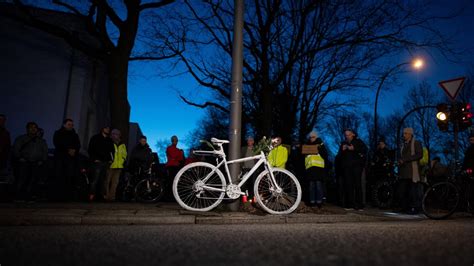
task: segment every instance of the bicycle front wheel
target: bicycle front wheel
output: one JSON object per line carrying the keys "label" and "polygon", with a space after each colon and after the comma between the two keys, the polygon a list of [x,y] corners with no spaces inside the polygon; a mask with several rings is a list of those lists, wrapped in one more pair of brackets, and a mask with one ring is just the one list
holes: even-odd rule
{"label": "bicycle front wheel", "polygon": [[[192,211],[209,211],[218,205],[222,200],[225,195],[226,182],[221,171],[211,164],[202,162],[198,162],[187,165],[178,172],[173,183],[173,194],[179,205],[185,209]],[[210,190],[205,187],[208,187],[222,190],[220,191]],[[203,179],[209,176],[206,180]]]}
{"label": "bicycle front wheel", "polygon": [[423,211],[426,216],[432,219],[443,219],[448,217],[454,213],[459,203],[459,192],[455,185],[449,182],[440,182],[435,184],[428,189],[424,195],[423,199],[422,204]]}
{"label": "bicycle front wheel", "polygon": [[135,190],[136,199],[141,202],[149,203],[153,203],[159,201],[162,197],[164,193],[163,183],[159,180],[155,178],[147,178],[142,180],[136,185]]}
{"label": "bicycle front wheel", "polygon": [[298,206],[301,200],[302,191],[299,183],[295,176],[285,169],[273,168],[272,172],[275,178],[276,184],[272,181],[270,174],[267,170],[260,174],[255,181],[254,190],[257,201],[264,210],[271,214],[288,214],[294,211]]}

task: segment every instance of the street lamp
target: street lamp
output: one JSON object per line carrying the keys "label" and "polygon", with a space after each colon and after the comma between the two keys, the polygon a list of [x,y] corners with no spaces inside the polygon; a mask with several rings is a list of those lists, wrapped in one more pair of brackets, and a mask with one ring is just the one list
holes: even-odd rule
{"label": "street lamp", "polygon": [[401,63],[393,67],[386,72],[384,74],[382,77],[380,82],[377,88],[374,107],[374,140],[375,144],[374,147],[378,146],[377,145],[378,133],[377,113],[378,105],[378,100],[380,92],[381,89],[386,79],[396,70],[406,65],[411,65],[413,69],[417,70],[421,70],[424,66],[424,60],[421,58],[417,57],[410,61]]}

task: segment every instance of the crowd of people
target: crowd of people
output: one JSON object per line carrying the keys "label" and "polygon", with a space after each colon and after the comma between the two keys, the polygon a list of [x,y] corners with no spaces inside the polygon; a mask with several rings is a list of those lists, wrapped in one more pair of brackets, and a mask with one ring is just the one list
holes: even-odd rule
{"label": "crowd of people", "polygon": [[[337,191],[334,197],[339,205],[348,210],[363,210],[370,199],[366,196],[373,185],[378,181],[385,178],[394,178],[394,167],[398,167],[398,180],[395,190],[395,201],[392,207],[398,212],[410,214],[416,214],[420,212],[424,185],[427,181],[427,177],[440,181],[450,174],[447,166],[441,164],[439,157],[433,158],[428,166],[427,150],[423,148],[421,142],[415,139],[415,133],[413,128],[404,128],[403,133],[403,142],[399,151],[390,150],[387,146],[384,138],[380,138],[376,149],[370,159],[366,144],[359,138],[353,129],[344,129],[344,140],[340,144],[334,162],[329,161],[328,152],[324,143],[317,133],[313,131],[308,136],[307,142],[303,145],[296,144],[289,148],[281,146],[281,137],[276,137],[275,147],[268,155],[269,163],[274,167],[287,168],[297,176],[302,184],[303,194],[303,199],[308,206],[321,208],[327,197],[327,180],[333,175]],[[469,136],[470,146],[467,150],[464,157],[463,169],[474,169],[474,135]],[[247,146],[243,148],[241,153],[242,157],[249,157],[254,144],[254,138],[250,136],[247,140]],[[243,166],[244,173],[253,166],[252,162],[246,162]],[[395,162],[395,155],[398,151],[398,158]],[[335,171],[334,175],[330,174],[333,168]],[[253,196],[250,188],[248,193]]]}
{"label": "crowd of people", "polygon": [[[43,132],[35,122],[27,122],[26,127],[26,134],[16,137],[12,144],[10,135],[6,127],[6,116],[0,114],[0,175],[6,176],[9,161],[13,170],[14,179],[13,186],[13,198],[17,201],[23,201],[34,202],[38,195],[38,182],[46,177],[52,178],[53,194],[49,198],[67,201],[72,200],[82,200],[77,188],[82,168],[88,175],[87,201],[99,201],[112,202],[117,200],[117,189],[125,168],[131,175],[137,175],[150,169],[154,164],[158,164],[158,157],[152,151],[147,142],[146,136],[141,136],[136,146],[128,154],[126,145],[122,142],[120,130],[105,126],[95,135],[90,138],[87,148],[88,158],[80,153],[81,147],[80,139],[74,128],[74,121],[70,119],[65,119],[60,129],[56,130],[53,136],[54,154],[52,160],[52,167],[47,167],[48,157],[48,146],[43,137]],[[174,176],[181,166],[185,163],[183,150],[177,148],[178,138],[173,135],[171,144],[166,151],[168,160],[166,164],[167,176]]]}
{"label": "crowd of people", "polygon": [[[397,190],[398,207],[401,211],[414,214],[420,211],[424,178],[420,165],[425,154],[421,142],[416,140],[413,128],[404,128],[403,133],[403,143],[398,153],[398,160],[395,164],[395,151],[388,149],[384,139],[380,139],[372,158],[368,158],[368,148],[353,129],[344,129],[344,140],[340,144],[334,162],[330,161],[325,143],[314,131],[308,134],[307,142],[302,145],[298,144],[290,147],[283,145],[281,137],[276,137],[267,159],[272,167],[287,168],[301,180],[306,205],[321,208],[327,197],[327,190],[326,182],[329,176],[335,176],[337,202],[342,207],[348,209],[363,210],[366,204],[365,195],[366,191],[363,180],[365,176],[369,185],[374,183],[373,176],[390,176],[393,172],[394,164],[398,165],[400,181]],[[54,149],[53,168],[58,197],[63,200],[77,200],[75,185],[79,174],[80,164],[86,162],[90,178],[87,201],[117,201],[117,188],[125,169],[132,174],[142,172],[158,163],[158,157],[152,153],[145,136],[141,136],[136,146],[128,154],[126,145],[122,142],[120,130],[106,126],[90,139],[87,149],[88,159],[79,153],[81,149],[80,139],[74,128],[73,120],[65,119],[61,127],[54,134],[53,141]],[[16,200],[35,201],[37,181],[45,174],[45,165],[48,158],[48,146],[43,137],[43,130],[34,122],[27,122],[25,134],[17,137],[12,144],[6,125],[6,117],[0,114],[0,174],[5,173],[10,155],[15,177],[14,187]],[[189,158],[185,158],[184,151],[178,148],[178,138],[172,135],[171,144],[166,148],[167,161],[165,165],[166,176],[171,180],[184,165],[197,161],[191,150]],[[447,176],[447,168],[441,164],[439,158],[433,158],[429,168],[429,174],[435,177]],[[463,167],[472,169],[474,165],[474,136],[469,136],[471,145],[466,151]],[[248,157],[254,155],[255,141],[253,137],[247,137],[245,146],[241,150],[241,157]],[[255,203],[252,186],[256,177],[252,177],[245,188],[251,198]],[[243,174],[249,171],[254,165],[254,161],[247,161],[241,165]]]}

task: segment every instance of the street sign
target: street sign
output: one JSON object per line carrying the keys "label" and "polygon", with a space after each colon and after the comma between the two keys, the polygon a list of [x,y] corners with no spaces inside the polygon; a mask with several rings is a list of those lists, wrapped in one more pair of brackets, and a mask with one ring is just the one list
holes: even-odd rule
{"label": "street sign", "polygon": [[449,97],[454,101],[464,84],[466,78],[464,77],[460,77],[458,78],[452,79],[439,82],[440,87],[444,90]]}

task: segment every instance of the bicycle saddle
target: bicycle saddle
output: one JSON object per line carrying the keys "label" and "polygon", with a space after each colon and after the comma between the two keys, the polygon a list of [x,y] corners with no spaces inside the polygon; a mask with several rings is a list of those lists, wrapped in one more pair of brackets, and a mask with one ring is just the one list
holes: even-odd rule
{"label": "bicycle saddle", "polygon": [[220,140],[216,138],[211,138],[211,142],[215,144],[225,144],[230,142],[227,140]]}

